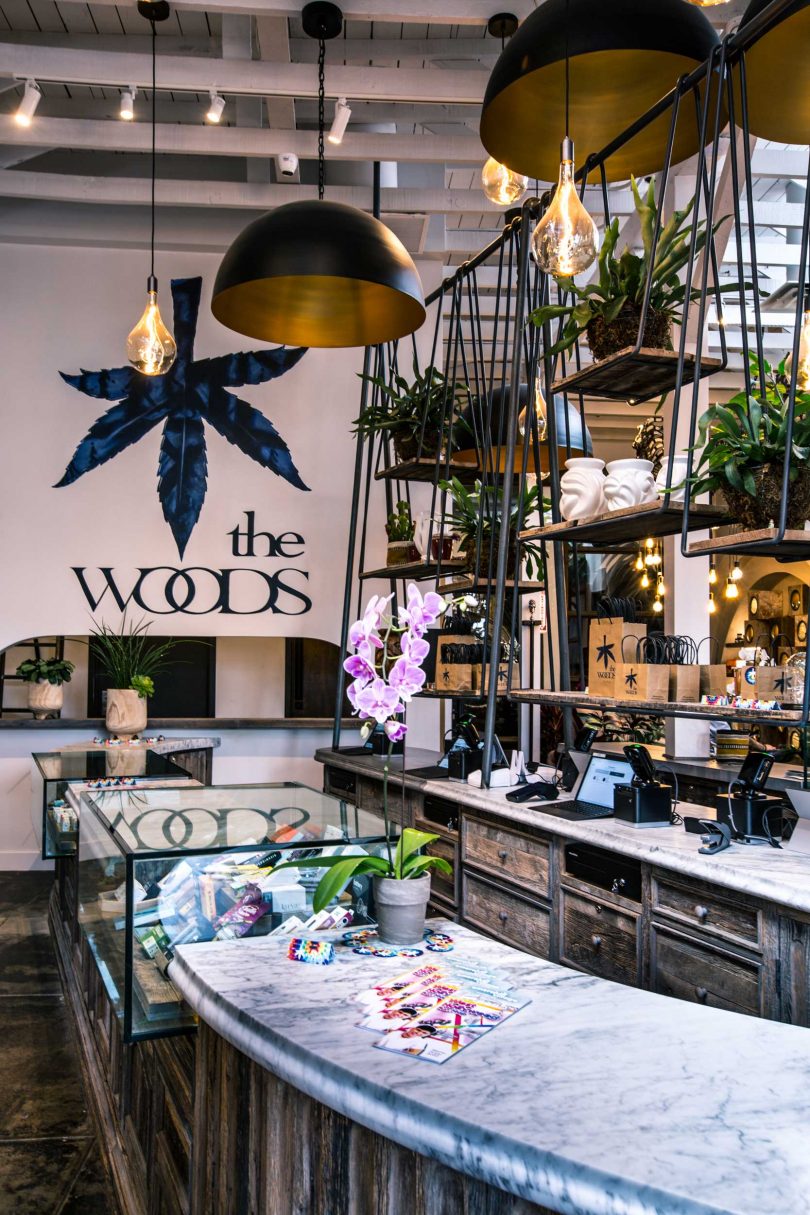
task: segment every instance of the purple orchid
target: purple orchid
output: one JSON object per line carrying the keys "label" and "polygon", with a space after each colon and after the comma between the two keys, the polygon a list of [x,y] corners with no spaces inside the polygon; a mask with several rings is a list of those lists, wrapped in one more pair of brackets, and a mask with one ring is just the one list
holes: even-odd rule
{"label": "purple orchid", "polygon": [[421,638],[429,625],[433,624],[446,609],[447,605],[444,599],[435,592],[428,592],[423,596],[416,585],[412,583],[408,585],[407,598],[407,606],[399,609],[400,622],[415,636]]}
{"label": "purple orchid", "polygon": [[404,722],[395,719],[387,721],[384,727],[385,733],[390,742],[395,743],[400,741],[405,737],[408,727]]}
{"label": "purple orchid", "polygon": [[378,630],[384,612],[393,597],[393,593],[386,596],[374,596],[367,605],[362,618],[351,626],[349,634],[349,641],[356,649],[364,644],[370,645],[376,648],[383,648],[383,642],[379,635]]}
{"label": "purple orchid", "polygon": [[404,706],[401,702],[398,692],[383,679],[378,677],[370,683],[356,691],[354,703],[361,714],[374,718],[378,724],[383,724],[390,718],[404,711]]}
{"label": "purple orchid", "polygon": [[411,662],[407,657],[403,656],[396,660],[389,674],[389,681],[391,686],[406,704],[421,690],[426,678],[425,673],[418,664]]}
{"label": "purple orchid", "polygon": [[421,664],[428,655],[430,651],[430,647],[428,643],[421,638],[407,632],[402,635],[401,644],[402,655],[410,660],[412,663]]}
{"label": "purple orchid", "polygon": [[367,655],[361,654],[358,649],[358,653],[347,658],[343,664],[344,670],[362,687],[372,681],[377,674],[374,666]]}

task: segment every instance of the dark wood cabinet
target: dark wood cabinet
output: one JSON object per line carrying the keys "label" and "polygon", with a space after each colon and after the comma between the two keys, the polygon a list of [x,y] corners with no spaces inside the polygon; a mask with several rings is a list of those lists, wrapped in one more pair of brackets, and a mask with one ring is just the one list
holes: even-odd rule
{"label": "dark wood cabinet", "polygon": [[779,922],[779,975],[780,1019],[802,1026],[810,1026],[810,921],[784,917]]}
{"label": "dark wood cabinet", "polygon": [[720,947],[654,923],[651,928],[651,988],[658,993],[713,1007],[751,1015],[768,1016],[762,959],[732,953]]}
{"label": "dark wood cabinet", "polygon": [[544,958],[549,958],[551,937],[550,924],[551,917],[549,908],[523,898],[502,887],[476,877],[465,871],[463,875],[462,917],[464,922],[504,942]]}
{"label": "dark wood cabinet", "polygon": [[640,978],[641,950],[640,915],[623,907],[611,905],[602,897],[586,897],[578,892],[562,888],[560,903],[560,962],[610,980],[636,986]]}

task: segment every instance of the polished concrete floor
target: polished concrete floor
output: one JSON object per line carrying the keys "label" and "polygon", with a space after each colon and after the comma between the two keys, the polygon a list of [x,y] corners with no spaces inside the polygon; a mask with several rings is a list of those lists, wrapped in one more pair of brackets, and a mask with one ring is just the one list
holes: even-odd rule
{"label": "polished concrete floor", "polygon": [[51,873],[0,873],[0,1215],[117,1215],[118,1210],[103,1165],[98,1138],[88,1107],[72,1020],[61,990],[56,961],[47,926],[47,905],[52,879]]}

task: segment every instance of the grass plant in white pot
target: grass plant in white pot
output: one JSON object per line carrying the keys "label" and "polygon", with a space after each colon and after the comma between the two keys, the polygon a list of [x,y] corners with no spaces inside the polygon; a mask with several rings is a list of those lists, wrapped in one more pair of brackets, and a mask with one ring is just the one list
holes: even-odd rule
{"label": "grass plant in white pot", "polygon": [[156,644],[148,637],[149,623],[145,621],[130,625],[124,616],[119,633],[103,623],[97,628],[91,630],[90,647],[103,674],[111,682],[107,691],[106,728],[111,734],[122,739],[128,739],[139,735],[147,726],[147,698],[154,693],[154,676],[167,665],[169,654],[176,644],[171,638]]}

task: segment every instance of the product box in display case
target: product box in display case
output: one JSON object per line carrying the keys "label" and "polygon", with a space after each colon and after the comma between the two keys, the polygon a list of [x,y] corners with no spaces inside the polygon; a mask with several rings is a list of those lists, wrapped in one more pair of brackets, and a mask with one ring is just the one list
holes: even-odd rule
{"label": "product box in display case", "polygon": [[190,783],[189,773],[169,757],[146,749],[68,750],[33,754],[35,798],[38,813],[41,805],[41,859],[56,859],[75,854],[78,835],[78,803],[75,797],[68,799],[68,786],[78,792],[82,787],[128,789],[175,781]]}
{"label": "product box in display case", "polygon": [[[382,819],[337,798],[296,783],[281,784],[88,790],[82,793],[78,864],[78,916],[82,947],[91,953],[127,1042],[189,1030],[196,1022],[165,973],[177,945],[304,929],[312,913],[313,893],[324,871],[320,867],[280,868],[281,864],[326,855],[385,851]],[[353,879],[335,904],[344,924],[368,922],[370,878]]]}

